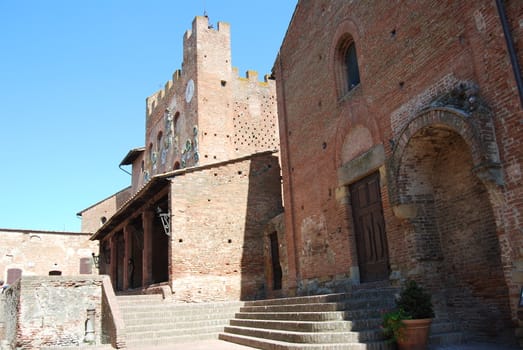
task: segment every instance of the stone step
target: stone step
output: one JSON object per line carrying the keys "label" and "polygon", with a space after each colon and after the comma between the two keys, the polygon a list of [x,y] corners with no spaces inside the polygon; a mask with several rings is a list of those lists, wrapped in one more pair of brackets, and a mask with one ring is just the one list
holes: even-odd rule
{"label": "stone step", "polygon": [[125,323],[126,330],[128,334],[141,333],[145,333],[149,332],[153,330],[159,332],[182,329],[184,330],[189,329],[205,329],[211,327],[216,327],[218,326],[222,328],[229,324],[229,318],[215,318],[217,319],[201,320],[181,322],[175,321],[158,322],[160,321],[152,322],[143,322]]}
{"label": "stone step", "polygon": [[213,312],[221,310],[225,310],[238,309],[244,305],[240,302],[214,303],[186,303],[164,302],[157,302],[159,303],[151,302],[147,303],[147,302],[142,303],[136,302],[138,303],[131,303],[123,304],[119,303],[120,307],[120,310],[136,312],[153,311],[160,311],[164,310],[184,312],[202,310]]}
{"label": "stone step", "polygon": [[235,317],[235,312],[230,312],[228,313],[174,313],[176,314],[168,313],[129,314],[125,314],[123,315],[125,325],[148,324],[155,325],[165,323],[196,322],[219,319],[231,319]]}
{"label": "stone step", "polygon": [[235,314],[234,310],[227,312],[169,312],[171,311],[161,312],[155,311],[138,313],[126,312],[123,313],[124,322],[132,323],[136,320],[141,320],[144,322],[154,321],[156,320],[160,322],[177,321],[183,322],[184,321],[191,321],[211,319],[220,318],[234,318]]}
{"label": "stone step", "polygon": [[395,294],[399,293],[399,289],[390,287],[390,288],[375,290],[359,290],[348,293],[326,294],[322,295],[306,296],[295,297],[248,301],[245,302],[245,306],[281,305],[292,304],[303,304],[326,303],[365,299],[386,299],[390,298],[394,299]]}
{"label": "stone step", "polygon": [[329,321],[305,321],[293,319],[289,320],[279,320],[269,319],[265,320],[249,319],[241,319],[235,318],[230,321],[230,325],[235,326],[268,329],[273,329],[289,331],[314,332],[329,331],[339,330],[348,331],[359,331],[371,329],[379,329],[382,321],[381,319],[375,319],[352,321],[337,320]]}
{"label": "stone step", "polygon": [[380,310],[387,309],[393,306],[393,300],[387,300],[373,299],[371,300],[349,301],[340,302],[320,303],[293,304],[273,305],[244,306],[239,310],[242,312],[316,312],[326,312],[350,310]]}
{"label": "stone step", "polygon": [[224,332],[229,333],[252,337],[295,343],[306,344],[323,344],[342,343],[365,342],[380,340],[382,339],[382,335],[381,331],[363,331],[359,332],[343,331],[315,332],[307,332],[285,331],[273,329],[266,329],[232,326],[226,326]]}
{"label": "stone step", "polygon": [[435,334],[431,331],[431,333],[429,336],[429,344],[432,345],[444,345],[442,346],[450,345],[461,344],[464,342],[464,338],[462,333],[457,331],[451,332],[443,332]]}
{"label": "stone step", "polygon": [[457,324],[447,320],[434,319],[431,325],[431,333],[433,334],[446,333],[451,333],[456,332],[459,330]]}
{"label": "stone step", "polygon": [[382,341],[363,343],[314,344],[303,344],[280,341],[269,339],[265,339],[236,334],[220,333],[219,339],[242,345],[264,350],[298,350],[302,349],[313,350],[395,350],[395,345]]}
{"label": "stone step", "polygon": [[333,312],[266,312],[262,313],[258,312],[240,312],[235,314],[235,318],[240,319],[265,320],[285,320],[308,321],[330,321],[343,320],[348,319],[348,311],[335,311]]}
{"label": "stone step", "polygon": [[176,338],[181,337],[188,335],[195,335],[193,336],[202,335],[215,334],[216,337],[219,333],[224,331],[224,325],[218,325],[216,326],[211,326],[191,328],[184,328],[174,329],[158,330],[154,329],[154,330],[139,331],[134,333],[128,332],[126,334],[126,339],[131,342],[138,341],[142,341],[142,340],[146,342],[155,340]]}
{"label": "stone step", "polygon": [[235,314],[235,318],[244,319],[263,319],[286,320],[315,321],[349,320],[356,321],[354,320],[382,319],[382,311],[375,309],[360,309],[362,310],[342,311],[307,312],[240,312]]}

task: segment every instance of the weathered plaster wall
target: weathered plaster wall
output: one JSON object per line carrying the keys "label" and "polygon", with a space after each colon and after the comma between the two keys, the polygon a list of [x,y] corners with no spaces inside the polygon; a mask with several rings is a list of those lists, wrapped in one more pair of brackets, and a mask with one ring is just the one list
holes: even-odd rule
{"label": "weathered plaster wall", "polygon": [[36,275],[48,275],[49,271],[54,270],[62,271],[62,275],[97,274],[97,270],[93,265],[91,253],[98,253],[98,242],[89,241],[89,234],[81,233],[54,232],[44,231],[0,229],[0,279],[11,282],[9,274],[16,269],[20,269],[23,276]]}

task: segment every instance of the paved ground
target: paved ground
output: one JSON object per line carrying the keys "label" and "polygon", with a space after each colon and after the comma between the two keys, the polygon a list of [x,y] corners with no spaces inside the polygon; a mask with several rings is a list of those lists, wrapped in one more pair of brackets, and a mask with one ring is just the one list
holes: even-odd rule
{"label": "paved ground", "polygon": [[430,350],[519,350],[519,347],[513,347],[495,344],[489,343],[469,343],[467,344],[456,345],[450,346],[445,346],[431,347]]}
{"label": "paved ground", "polygon": [[251,350],[254,348],[239,345],[224,341],[220,340],[204,340],[206,341],[201,341],[189,343],[172,344],[172,345],[157,347],[152,347],[128,348],[128,350]]}
{"label": "paved ground", "polygon": [[[142,347],[139,349],[135,348],[131,348],[128,350],[252,350],[252,348],[231,343],[219,340],[207,340],[191,343],[173,344],[168,346],[156,347],[148,347],[146,348]],[[509,347],[495,344],[485,343],[470,343],[461,345],[449,346],[431,347],[430,350],[516,350],[521,349],[516,347]]]}

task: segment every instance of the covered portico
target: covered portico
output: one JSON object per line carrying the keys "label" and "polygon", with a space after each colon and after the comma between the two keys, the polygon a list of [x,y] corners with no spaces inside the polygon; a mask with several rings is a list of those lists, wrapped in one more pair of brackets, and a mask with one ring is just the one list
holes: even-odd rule
{"label": "covered portico", "polygon": [[170,181],[163,177],[154,177],[116,212],[90,239],[100,241],[99,264],[100,273],[110,275],[114,288],[119,291],[142,288],[169,282],[170,220],[169,195]]}

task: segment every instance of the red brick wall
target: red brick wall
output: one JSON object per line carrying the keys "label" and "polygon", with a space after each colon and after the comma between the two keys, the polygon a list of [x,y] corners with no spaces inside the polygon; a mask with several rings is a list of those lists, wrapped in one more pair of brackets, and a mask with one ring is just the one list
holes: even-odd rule
{"label": "red brick wall", "polygon": [[94,233],[101,227],[105,220],[107,220],[130,198],[132,191],[136,190],[133,183],[133,187],[129,187],[99,202],[84,210],[80,213],[82,221],[81,226],[81,232],[88,233]]}
{"label": "red brick wall", "polygon": [[[394,3],[376,2],[349,2],[340,1],[299,1],[274,67],[277,83],[284,190],[286,235],[290,274],[287,293],[305,293],[339,289],[358,282],[358,264],[353,235],[350,201],[346,187],[363,176],[379,169],[381,174],[381,190],[393,282],[445,267],[423,282],[437,289],[437,281],[451,272],[460,287],[466,284],[473,296],[467,296],[459,308],[479,297],[497,312],[496,329],[518,322],[519,289],[523,284],[520,222],[523,192],[521,166],[523,159],[521,121],[523,116],[496,6],[494,1],[427,1]],[[361,83],[346,94],[340,91],[338,49],[340,39],[348,34],[352,37],[356,46]],[[459,113],[451,111],[432,114],[422,112],[433,102],[461,85],[478,87],[477,99],[487,108],[482,112],[469,109],[470,95],[465,94]],[[489,285],[481,285],[464,271],[452,271],[463,241],[473,252],[477,248],[484,253],[476,257],[472,254],[461,262],[469,267],[477,266],[482,276],[495,275]],[[418,122],[426,126],[438,126],[458,134],[460,152],[455,151],[445,143],[433,148],[430,128],[412,128],[413,133],[403,132],[408,125]],[[521,43],[521,7],[511,4],[507,8],[517,46]],[[364,161],[369,151],[378,146],[384,147],[382,163]],[[450,207],[453,213],[475,209],[474,214],[458,216],[439,226]],[[471,329],[488,336],[488,332],[479,330],[481,321],[468,314],[467,320]],[[459,242],[442,244],[438,235],[459,237]],[[501,173],[491,164],[484,173],[478,169],[488,162],[499,162]],[[477,237],[483,237],[488,246],[477,247]],[[459,230],[457,222],[465,223],[469,231]],[[464,189],[463,198],[449,196]],[[437,175],[432,168],[436,164],[441,167]],[[477,176],[467,177],[473,169]],[[347,283],[333,284],[337,279]],[[419,153],[412,147],[422,147]],[[468,156],[468,163],[460,162]]]}
{"label": "red brick wall", "polygon": [[170,269],[174,298],[181,301],[232,300],[262,298],[265,294],[264,260],[263,249],[263,231],[268,221],[282,212],[278,158],[267,153],[210,167],[206,167],[174,177],[172,181],[171,200],[172,229]]}

